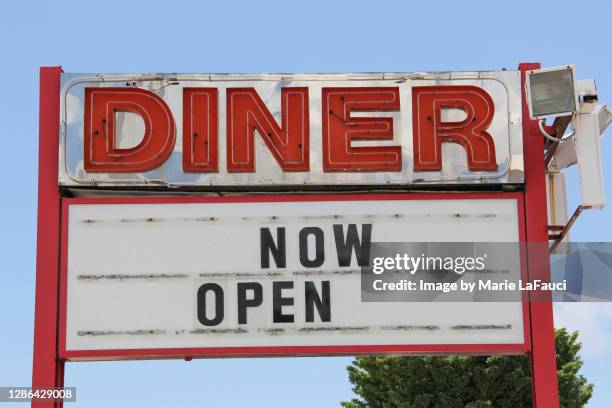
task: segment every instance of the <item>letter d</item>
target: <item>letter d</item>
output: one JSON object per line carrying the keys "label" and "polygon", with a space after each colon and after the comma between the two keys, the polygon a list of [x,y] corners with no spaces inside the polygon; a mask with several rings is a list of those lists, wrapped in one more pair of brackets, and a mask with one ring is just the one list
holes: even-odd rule
{"label": "letter d", "polygon": [[[169,156],[173,149],[175,141],[175,124],[170,110],[166,103],[156,94],[148,90],[137,88],[109,87],[85,88],[84,125],[84,169],[88,172],[122,173],[133,172],[145,172],[159,167]],[[115,128],[115,115],[120,112],[128,112],[137,114],[143,119],[145,131],[141,141],[137,146],[123,149],[117,147]]]}

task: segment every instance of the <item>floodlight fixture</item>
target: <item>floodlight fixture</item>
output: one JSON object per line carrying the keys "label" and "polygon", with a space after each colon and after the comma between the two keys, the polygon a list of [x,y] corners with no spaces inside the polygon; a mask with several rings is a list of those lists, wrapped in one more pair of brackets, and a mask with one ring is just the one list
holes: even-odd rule
{"label": "floodlight fixture", "polygon": [[579,102],[576,90],[575,68],[573,64],[564,66],[527,71],[526,85],[527,99],[530,115],[532,119],[543,119],[574,115],[577,111]]}

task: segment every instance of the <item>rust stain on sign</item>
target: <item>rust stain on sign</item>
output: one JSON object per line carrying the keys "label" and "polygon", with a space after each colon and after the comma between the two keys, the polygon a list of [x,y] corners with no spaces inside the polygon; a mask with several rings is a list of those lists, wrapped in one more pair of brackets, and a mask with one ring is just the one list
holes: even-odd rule
{"label": "rust stain on sign", "polygon": [[452,326],[453,331],[454,330],[508,330],[512,328],[512,324],[507,324],[505,325],[460,325]]}
{"label": "rust stain on sign", "polygon": [[91,281],[102,280],[128,280],[141,279],[145,280],[152,279],[179,279],[188,278],[189,275],[185,274],[140,274],[136,275],[120,274],[103,274],[99,275],[87,274],[82,274],[77,276],[77,280],[87,280]]}

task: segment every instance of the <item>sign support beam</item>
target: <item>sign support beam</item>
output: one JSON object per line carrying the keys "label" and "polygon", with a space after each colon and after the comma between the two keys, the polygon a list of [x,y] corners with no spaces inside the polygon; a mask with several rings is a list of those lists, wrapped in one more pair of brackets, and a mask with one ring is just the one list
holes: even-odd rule
{"label": "sign support beam", "polygon": [[[59,282],[60,208],[60,196],[57,184],[58,174],[60,97],[60,83],[61,67],[42,67],[40,73],[39,138],[38,201],[38,215],[37,238],[35,316],[32,388],[46,388],[63,387],[64,379],[64,362],[58,358],[57,340],[58,338]],[[63,402],[48,400],[46,401],[32,402],[32,408],[62,408]]]}
{"label": "sign support beam", "polygon": [[[525,92],[525,80],[527,71],[541,68],[539,63],[520,63],[523,102],[522,107],[523,144],[525,161],[525,217],[527,241],[527,260],[530,280],[539,279],[545,282],[550,282],[550,273],[548,247],[547,214],[546,181],[546,172],[544,150],[544,140],[538,128],[537,121],[530,119]],[[538,408],[552,408],[559,407],[559,402],[552,302],[550,294],[538,293],[535,297],[531,293],[529,306],[531,327],[531,342],[532,389],[533,407]]]}

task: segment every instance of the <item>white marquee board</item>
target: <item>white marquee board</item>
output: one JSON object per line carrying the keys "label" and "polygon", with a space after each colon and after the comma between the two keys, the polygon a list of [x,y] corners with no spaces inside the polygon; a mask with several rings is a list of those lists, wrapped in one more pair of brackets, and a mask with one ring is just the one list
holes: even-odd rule
{"label": "white marquee board", "polygon": [[[495,303],[461,302],[361,302],[360,272],[353,253],[349,267],[339,267],[335,245],[333,224],[372,224],[371,241],[376,242],[518,242],[521,216],[516,197],[459,199],[401,199],[397,198],[319,199],[315,197],[266,200],[182,199],[158,199],[156,204],[135,199],[109,201],[102,199],[68,200],[65,209],[64,263],[63,268],[64,289],[62,325],[64,354],[70,358],[96,358],[101,351],[141,350],[143,354],[154,355],[150,350],[279,347],[414,345],[467,345],[486,344],[519,345],[525,343],[523,304],[519,302]],[[204,283],[215,283],[223,289],[224,317],[218,325],[205,326],[198,319],[197,292]],[[306,268],[299,262],[298,235],[302,227],[319,227],[324,233],[325,262],[318,268]],[[275,231],[279,226],[286,229],[286,268],[277,268],[272,257],[270,268],[261,268],[261,227]],[[312,281],[321,295],[323,281],[330,281],[330,321],[323,322],[316,308],[313,322],[305,321],[305,281]],[[238,324],[237,287],[238,282],[258,282],[264,290],[260,306],[247,308],[247,323]],[[282,313],[295,316],[292,323],[273,322],[272,281],[292,281],[294,288],[282,289],[282,296],[293,299],[293,305],[282,305]],[[212,294],[206,298],[209,314],[214,312]],[[487,325],[507,327],[502,330],[481,328]],[[456,329],[478,324],[479,330]]]}

